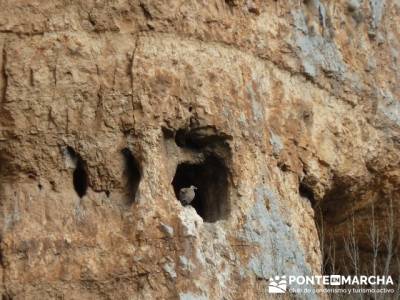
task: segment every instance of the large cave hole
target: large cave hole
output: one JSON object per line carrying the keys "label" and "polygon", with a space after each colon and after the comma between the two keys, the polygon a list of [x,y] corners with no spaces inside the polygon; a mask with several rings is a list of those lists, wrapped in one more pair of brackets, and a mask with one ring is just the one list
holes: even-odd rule
{"label": "large cave hole", "polygon": [[67,152],[70,157],[74,163],[75,164],[75,168],[73,172],[73,185],[76,192],[80,198],[81,198],[86,195],[89,183],[87,171],[87,167],[85,162],[79,154],[71,147],[67,147]]}
{"label": "large cave hole", "polygon": [[126,179],[125,186],[127,197],[127,201],[129,205],[135,202],[136,196],[138,190],[141,177],[141,170],[140,165],[138,161],[134,156],[130,149],[124,148],[121,152],[123,156],[125,165],[124,174]]}
{"label": "large cave hole", "polygon": [[224,219],[228,216],[230,208],[228,198],[228,191],[229,185],[228,174],[228,170],[223,159],[215,156],[210,156],[200,163],[185,162],[178,165],[174,178],[172,183],[176,197],[179,199],[179,192],[181,188],[189,187],[192,185],[198,188],[197,189],[194,198],[190,205],[194,207],[197,213],[202,217],[205,222],[215,222],[219,220]]}
{"label": "large cave hole", "polygon": [[[367,185],[363,182],[357,182],[347,178],[334,178],[334,183],[321,200],[314,208],[321,249],[322,261],[322,274],[327,275],[339,274],[347,276],[363,275],[370,276],[381,275],[392,276],[396,288],[400,288],[400,246],[399,235],[396,222],[399,218],[399,209],[393,200],[395,195],[381,193],[378,188],[383,184],[374,182]],[[377,288],[385,286],[378,284],[369,286]]]}

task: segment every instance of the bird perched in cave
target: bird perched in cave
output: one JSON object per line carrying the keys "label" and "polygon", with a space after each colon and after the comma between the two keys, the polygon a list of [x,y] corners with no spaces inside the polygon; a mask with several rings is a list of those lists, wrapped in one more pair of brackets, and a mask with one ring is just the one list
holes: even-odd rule
{"label": "bird perched in cave", "polygon": [[184,205],[187,205],[191,203],[195,197],[195,191],[198,188],[192,185],[190,187],[186,188],[181,188],[179,192],[179,198],[180,202]]}

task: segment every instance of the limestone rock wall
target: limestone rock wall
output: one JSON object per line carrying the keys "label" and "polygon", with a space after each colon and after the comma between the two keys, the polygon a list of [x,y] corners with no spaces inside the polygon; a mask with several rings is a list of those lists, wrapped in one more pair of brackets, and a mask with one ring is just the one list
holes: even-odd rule
{"label": "limestone rock wall", "polygon": [[[267,285],[269,277],[280,274],[303,275],[320,274],[323,263],[317,224],[324,224],[327,238],[340,241],[350,221],[356,228],[358,237],[368,251],[366,233],[370,222],[371,207],[375,207],[376,223],[383,232],[387,226],[389,204],[396,215],[399,209],[400,77],[400,2],[395,0],[377,1],[260,1],[256,0],[194,1],[119,0],[97,1],[0,1],[0,121],[1,289],[4,299],[258,299],[268,298]],[[181,205],[176,198],[176,189],[192,181],[201,187],[195,207]],[[398,218],[394,218],[393,228],[399,228]]]}

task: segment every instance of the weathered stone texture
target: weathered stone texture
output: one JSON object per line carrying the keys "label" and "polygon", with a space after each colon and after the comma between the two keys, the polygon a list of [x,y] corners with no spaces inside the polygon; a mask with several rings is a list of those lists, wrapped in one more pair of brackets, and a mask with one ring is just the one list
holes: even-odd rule
{"label": "weathered stone texture", "polygon": [[[1,290],[4,296],[16,299],[218,299],[268,299],[267,286],[269,277],[280,274],[307,275],[321,273],[322,261],[316,222],[324,223],[327,237],[339,241],[354,218],[360,241],[368,247],[366,237],[373,203],[378,227],[385,232],[389,203],[393,204],[395,214],[399,212],[400,194],[400,72],[399,63],[400,41],[400,1],[260,1],[158,1],[154,0],[68,1],[18,1],[0,0],[0,120]],[[216,185],[225,185],[223,192],[210,188],[201,197],[211,197],[208,193],[221,193],[223,212],[207,217],[221,219],[210,223],[191,206],[183,207],[177,199],[172,184],[178,164],[203,164],[210,156],[226,167],[227,173],[203,175],[225,177]],[[73,188],[79,160],[88,183],[86,194],[81,199]],[[140,184],[131,173],[133,167],[140,173]],[[204,192],[209,181],[201,179]],[[176,137],[181,131],[183,143]],[[400,225],[395,217],[396,231]],[[323,219],[316,217],[322,211]]]}

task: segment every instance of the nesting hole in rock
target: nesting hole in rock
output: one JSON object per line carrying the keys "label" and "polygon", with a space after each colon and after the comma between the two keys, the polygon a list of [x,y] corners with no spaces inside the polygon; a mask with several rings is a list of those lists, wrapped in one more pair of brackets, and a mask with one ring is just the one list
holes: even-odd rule
{"label": "nesting hole in rock", "polygon": [[129,148],[125,148],[121,150],[121,152],[124,158],[125,168],[124,173],[126,180],[125,188],[127,192],[128,200],[127,202],[130,204],[134,203],[139,186],[140,181],[141,177],[141,170],[140,165],[137,159],[136,159]]}
{"label": "nesting hole in rock", "polygon": [[73,173],[73,185],[76,192],[80,198],[81,198],[86,195],[88,187],[88,177],[86,164],[79,154],[75,152],[75,150],[71,147],[67,147],[67,151],[70,156],[74,162],[75,164],[75,169]]}
{"label": "nesting hole in rock", "polygon": [[225,3],[229,6],[234,6],[235,5],[235,1],[233,0],[225,0]]}
{"label": "nesting hole in rock", "polygon": [[197,213],[202,217],[205,222],[215,222],[219,220],[224,219],[228,216],[230,208],[228,198],[228,170],[222,158],[214,156],[209,156],[201,163],[193,163],[187,162],[179,164],[178,166],[172,183],[176,197],[179,199],[179,193],[181,188],[189,187],[192,185],[197,187],[194,200],[189,204],[194,207]]}
{"label": "nesting hole in rock", "polygon": [[174,130],[171,129],[166,127],[162,127],[162,131],[164,138],[169,139],[173,139],[175,135],[175,134]]}
{"label": "nesting hole in rock", "polygon": [[4,300],[13,300],[13,296],[12,296],[6,292],[7,293],[2,294],[1,299]]}
{"label": "nesting hole in rock", "polygon": [[225,149],[224,151],[229,148],[226,142],[229,139],[231,139],[231,136],[217,132],[216,128],[209,126],[192,129],[186,128],[180,129],[176,131],[175,136],[175,142],[178,147],[197,151],[201,151],[212,148],[221,147]]}
{"label": "nesting hole in rock", "polygon": [[314,193],[311,187],[303,181],[302,181],[299,186],[299,192],[300,196],[301,196],[308,199],[313,206],[314,206],[315,202],[315,198]]}

